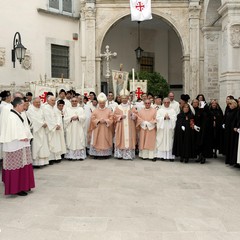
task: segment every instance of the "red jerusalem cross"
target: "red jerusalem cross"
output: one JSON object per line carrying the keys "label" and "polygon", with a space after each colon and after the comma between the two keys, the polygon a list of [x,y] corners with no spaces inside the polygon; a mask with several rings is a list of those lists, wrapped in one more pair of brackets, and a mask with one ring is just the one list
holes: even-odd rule
{"label": "red jerusalem cross", "polygon": [[139,99],[144,92],[142,91],[140,87],[137,87],[137,90],[135,92],[137,96],[137,99]]}
{"label": "red jerusalem cross", "polygon": [[137,2],[136,9],[140,11],[141,13],[142,11],[145,7],[145,5],[141,2]]}
{"label": "red jerusalem cross", "polygon": [[47,92],[44,92],[40,97],[39,95],[40,100],[44,103],[46,102],[47,98]]}
{"label": "red jerusalem cross", "polygon": [[84,96],[86,96],[89,100],[90,98],[87,92],[86,93],[85,91]]}

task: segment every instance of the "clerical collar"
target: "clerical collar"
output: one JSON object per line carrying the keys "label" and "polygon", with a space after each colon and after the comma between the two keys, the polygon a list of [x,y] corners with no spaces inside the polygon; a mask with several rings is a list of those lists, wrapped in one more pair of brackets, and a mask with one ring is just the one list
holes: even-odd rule
{"label": "clerical collar", "polygon": [[98,107],[98,109],[102,110],[106,109],[106,107],[102,108]]}
{"label": "clerical collar", "polygon": [[127,103],[125,104],[121,103],[122,106],[125,107],[129,106],[129,104]]}

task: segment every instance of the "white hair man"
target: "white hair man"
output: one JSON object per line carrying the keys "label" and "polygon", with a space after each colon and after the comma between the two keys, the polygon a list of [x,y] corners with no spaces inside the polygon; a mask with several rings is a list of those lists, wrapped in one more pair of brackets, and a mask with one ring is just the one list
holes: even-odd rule
{"label": "white hair man", "polygon": [[156,158],[159,159],[169,159],[170,161],[174,161],[174,155],[172,155],[173,142],[174,132],[176,121],[176,114],[175,110],[170,107],[170,99],[168,98],[164,98],[163,101],[163,106],[157,112],[157,118],[156,116],[157,122],[157,128],[156,149]]}
{"label": "white hair man", "polygon": [[50,149],[49,164],[52,165],[53,163],[57,163],[61,162],[61,155],[66,153],[66,149],[64,136],[63,131],[63,127],[61,127],[62,120],[59,114],[58,115],[56,111],[54,108],[56,100],[54,96],[49,96],[47,100],[47,104],[44,106],[43,111],[44,116],[47,126],[47,132],[49,148]]}
{"label": "white hair man", "polygon": [[50,154],[47,136],[47,124],[44,117],[43,111],[41,107],[41,101],[39,97],[34,97],[36,98],[33,98],[31,107],[26,112],[26,114],[31,122],[33,138],[32,145],[33,167],[40,168],[41,166],[48,165],[49,163],[49,158]]}

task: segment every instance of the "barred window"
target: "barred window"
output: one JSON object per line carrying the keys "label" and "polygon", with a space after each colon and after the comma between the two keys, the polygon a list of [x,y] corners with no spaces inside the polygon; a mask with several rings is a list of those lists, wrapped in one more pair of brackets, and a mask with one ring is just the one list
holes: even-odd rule
{"label": "barred window", "polygon": [[140,70],[143,71],[150,72],[150,73],[154,72],[154,55],[155,54],[151,53],[144,52],[143,55],[140,60]]}
{"label": "barred window", "polygon": [[73,0],[49,0],[49,7],[54,10],[58,11],[62,13],[63,12],[72,13],[73,11],[72,7],[73,3],[72,5]]}
{"label": "barred window", "polygon": [[63,75],[64,78],[69,78],[70,67],[69,60],[69,47],[65,46],[51,44],[51,67],[52,77],[55,78],[59,78]]}

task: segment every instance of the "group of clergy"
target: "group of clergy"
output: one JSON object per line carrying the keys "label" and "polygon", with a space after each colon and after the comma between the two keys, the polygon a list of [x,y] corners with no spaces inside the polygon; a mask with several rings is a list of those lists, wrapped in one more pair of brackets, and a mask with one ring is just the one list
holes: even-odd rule
{"label": "group of clergy", "polygon": [[[31,147],[33,166],[38,167],[61,162],[61,159],[76,160],[83,160],[89,155],[95,158],[104,159],[114,155],[115,158],[133,160],[137,152],[140,158],[147,160],[157,161],[157,159],[174,161],[175,157],[180,157],[180,161],[187,163],[190,159],[194,159],[198,162],[205,163],[206,158],[215,157],[217,151],[226,155],[226,163],[240,164],[240,150],[238,143],[240,124],[239,106],[235,100],[231,99],[227,102],[227,107],[224,115],[219,112],[220,108],[215,99],[208,105],[201,93],[189,104],[189,94],[182,94],[179,102],[174,100],[174,93],[170,92],[167,97],[163,99],[159,96],[142,95],[142,101],[134,101],[134,96],[125,89],[120,92],[120,99],[118,104],[114,99],[113,93],[109,92],[108,97],[102,92],[97,97],[93,91],[89,95],[89,100],[78,94],[61,90],[58,95],[58,99],[49,92],[46,103],[42,103],[39,97],[32,98],[32,93],[27,93],[25,97],[20,93],[14,93],[13,100],[9,91],[2,91],[1,96],[2,100],[0,106],[0,141],[2,145],[1,153],[3,157],[3,181],[5,185],[5,194],[11,194],[15,192],[21,195],[26,195],[26,189],[34,187],[33,173],[27,173],[30,178],[29,182],[19,191],[7,187],[10,180],[11,172],[24,168],[25,175],[31,165],[29,151]],[[18,156],[25,159],[23,166],[11,166],[11,161]],[[233,154],[228,141],[218,144],[218,139],[226,139],[234,141],[230,144],[236,146]],[[236,104],[233,120],[232,108]],[[232,134],[233,129],[235,136],[234,140]],[[20,172],[16,172],[17,177]]]}

